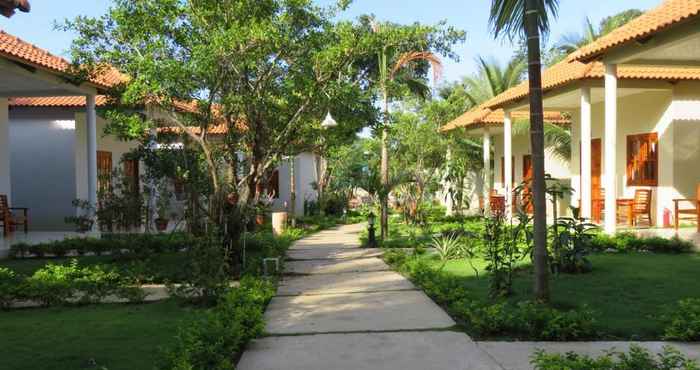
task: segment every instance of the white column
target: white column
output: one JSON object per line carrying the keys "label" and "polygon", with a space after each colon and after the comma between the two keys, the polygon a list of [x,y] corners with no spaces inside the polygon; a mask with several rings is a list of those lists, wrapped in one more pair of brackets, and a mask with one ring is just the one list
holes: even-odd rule
{"label": "white column", "polygon": [[9,123],[8,98],[0,98],[0,194],[7,195],[11,207],[12,205],[11,194],[10,153],[9,130],[10,121]]}
{"label": "white column", "polygon": [[86,95],[86,125],[87,147],[87,172],[88,194],[88,200],[93,206],[97,204],[97,133],[96,122],[95,99],[95,95]]}
{"label": "white column", "polygon": [[605,214],[604,227],[606,233],[613,234],[616,230],[616,218],[617,210],[616,203],[617,191],[616,184],[617,176],[616,165],[617,143],[617,66],[613,64],[605,64],[605,126],[604,130],[605,134],[604,155],[605,177],[604,187],[605,191]]}
{"label": "white column", "polygon": [[581,123],[580,135],[581,139],[580,154],[581,161],[580,172],[581,184],[580,195],[581,205],[580,216],[589,219],[592,217],[592,212],[591,173],[591,138],[592,134],[591,121],[590,87],[581,87],[581,100],[580,104],[581,116]]}
{"label": "white column", "polygon": [[485,127],[483,137],[483,150],[484,172],[484,181],[485,199],[484,197],[485,207],[489,206],[488,205],[489,195],[492,189],[491,174],[491,136],[488,128]]}
{"label": "white column", "polygon": [[513,190],[512,186],[513,182],[512,173],[513,175],[512,150],[512,120],[510,111],[506,110],[504,117],[504,182],[506,206],[506,214],[508,218],[512,217],[513,201]]}

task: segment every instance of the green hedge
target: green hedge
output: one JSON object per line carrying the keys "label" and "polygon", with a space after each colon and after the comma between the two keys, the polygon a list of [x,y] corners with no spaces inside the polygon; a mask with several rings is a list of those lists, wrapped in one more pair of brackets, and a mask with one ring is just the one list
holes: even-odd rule
{"label": "green hedge", "polygon": [[198,239],[185,233],[176,233],[174,234],[105,234],[101,239],[93,238],[68,238],[63,240],[29,245],[25,243],[14,244],[10,249],[10,256],[14,258],[41,258],[51,255],[59,258],[68,255],[84,255],[90,253],[95,255],[112,254],[147,254],[182,251],[187,249]]}
{"label": "green hedge", "polygon": [[692,251],[695,247],[693,243],[676,237],[670,239],[659,237],[639,237],[631,233],[619,233],[613,236],[606,235],[601,233],[594,236],[590,242],[590,246],[592,250],[599,252],[613,251],[618,252],[642,252],[665,253],[687,253]]}
{"label": "green hedge", "polygon": [[266,306],[274,294],[274,284],[270,281],[248,277],[244,277],[239,288],[232,289],[221,297],[217,305],[201,315],[196,320],[184,323],[180,328],[176,338],[176,343],[171,347],[163,350],[157,368],[165,370],[181,370],[234,369],[235,365],[234,361],[243,350],[248,342],[263,333],[264,325],[263,313]]}
{"label": "green hedge", "polygon": [[581,355],[571,352],[565,354],[555,353],[548,353],[540,349],[533,354],[531,363],[536,370],[695,370],[699,369],[697,363],[683,355],[677,350],[669,346],[665,346],[660,354],[656,355],[637,345],[632,345],[628,353],[612,350],[605,354],[596,358],[586,355]]}

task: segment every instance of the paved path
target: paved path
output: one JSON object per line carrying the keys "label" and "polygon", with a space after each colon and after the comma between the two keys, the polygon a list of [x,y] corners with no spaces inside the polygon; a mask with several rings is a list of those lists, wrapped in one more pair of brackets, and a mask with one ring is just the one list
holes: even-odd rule
{"label": "paved path", "polygon": [[404,277],[394,272],[379,258],[380,250],[360,248],[358,236],[363,226],[351,225],[322,232],[298,242],[288,252],[288,261],[285,265],[286,275],[265,314],[269,336],[255,341],[243,355],[237,368],[241,370],[379,370],[482,370],[501,369],[486,351],[482,350],[465,334],[451,330],[455,325],[454,321],[438,306]]}
{"label": "paved path", "polygon": [[[239,370],[490,370],[531,370],[530,357],[535,350],[542,348],[550,352],[576,352],[599,356],[609,349],[628,350],[630,342],[586,342],[564,343],[542,342],[475,342],[464,333],[451,330],[455,324],[451,318],[408,280],[393,271],[379,258],[381,250],[359,248],[358,235],[363,226],[352,225],[322,232],[298,242],[289,250],[285,276],[266,312],[266,330],[269,336],[254,342],[244,354],[238,366]],[[671,344],[694,359],[700,358],[700,344]],[[659,352],[666,343],[660,342],[638,343],[653,352]]]}

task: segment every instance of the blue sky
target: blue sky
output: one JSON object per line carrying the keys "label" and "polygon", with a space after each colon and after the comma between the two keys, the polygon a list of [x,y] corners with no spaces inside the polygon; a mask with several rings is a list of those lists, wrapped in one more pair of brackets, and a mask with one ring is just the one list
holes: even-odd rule
{"label": "blue sky", "polygon": [[[456,80],[475,71],[474,59],[479,55],[492,56],[504,61],[512,55],[513,46],[505,42],[493,39],[488,30],[488,14],[491,0],[356,0],[342,18],[353,18],[362,14],[375,14],[379,19],[400,23],[433,23],[443,20],[460,29],[467,31],[467,41],[456,48],[460,58],[459,62],[445,61],[444,81]],[[110,0],[75,0],[67,1],[45,0],[31,0],[32,12],[28,14],[20,13],[10,19],[0,17],[0,29],[26,40],[57,55],[66,56],[73,34],[53,30],[53,22],[81,15],[96,16],[104,13],[111,2]],[[559,17],[553,24],[550,39],[556,40],[566,33],[582,31],[585,16],[590,17],[595,24],[604,17],[629,8],[649,9],[659,4],[662,0],[561,0],[561,7]],[[321,4],[332,4],[335,0],[316,0]]]}

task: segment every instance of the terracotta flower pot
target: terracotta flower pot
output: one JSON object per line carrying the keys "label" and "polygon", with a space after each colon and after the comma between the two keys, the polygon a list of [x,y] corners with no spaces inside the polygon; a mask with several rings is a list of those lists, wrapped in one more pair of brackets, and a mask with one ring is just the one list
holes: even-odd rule
{"label": "terracotta flower pot", "polygon": [[265,224],[265,215],[263,214],[258,214],[255,219],[256,225],[261,226]]}

